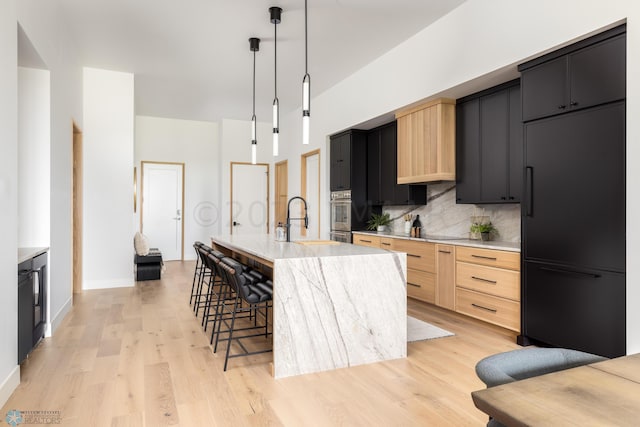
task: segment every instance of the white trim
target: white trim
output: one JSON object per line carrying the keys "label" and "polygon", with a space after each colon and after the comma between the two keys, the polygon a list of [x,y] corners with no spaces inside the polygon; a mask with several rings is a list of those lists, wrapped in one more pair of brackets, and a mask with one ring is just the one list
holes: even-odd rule
{"label": "white trim", "polygon": [[83,290],[87,290],[106,289],[113,288],[134,287],[135,283],[132,276],[128,278],[117,279],[95,280],[89,280],[83,282]]}
{"label": "white trim", "polygon": [[47,324],[45,330],[45,337],[51,337],[53,333],[57,330],[63,320],[72,308],[73,304],[73,297],[70,297],[53,318],[50,323]]}
{"label": "white trim", "polygon": [[0,407],[4,406],[20,383],[20,365],[16,365],[15,367],[6,379],[0,385]]}

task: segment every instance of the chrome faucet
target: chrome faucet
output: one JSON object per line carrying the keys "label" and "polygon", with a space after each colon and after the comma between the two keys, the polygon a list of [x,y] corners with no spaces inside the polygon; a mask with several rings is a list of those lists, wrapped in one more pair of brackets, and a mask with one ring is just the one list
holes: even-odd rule
{"label": "chrome faucet", "polygon": [[[286,241],[290,243],[290,229],[291,225],[290,220],[304,220],[304,227],[308,229],[307,203],[305,199],[299,196],[296,196],[289,199],[287,207],[287,217],[285,226],[286,230]],[[305,213],[304,217],[300,218],[290,218],[290,206],[291,202],[296,199],[300,199],[304,204]]]}

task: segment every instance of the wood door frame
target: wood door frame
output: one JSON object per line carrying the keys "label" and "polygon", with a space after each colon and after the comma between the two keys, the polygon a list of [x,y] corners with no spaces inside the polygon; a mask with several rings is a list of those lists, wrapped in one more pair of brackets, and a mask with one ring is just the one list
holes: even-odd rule
{"label": "wood door frame", "polygon": [[184,231],[185,227],[184,224],[185,212],[184,208],[185,204],[185,171],[186,167],[184,162],[173,162],[151,161],[141,161],[140,197],[140,233],[143,234],[143,217],[144,195],[144,168],[145,164],[174,165],[181,166],[182,170],[182,186],[181,209],[181,260],[184,261]]}
{"label": "wood door frame", "polygon": [[83,248],[83,136],[80,128],[72,119],[72,198],[71,205],[72,213],[72,259],[71,264],[72,270],[71,293],[73,302],[73,294],[82,292],[83,288],[83,258],[82,254]]}
{"label": "wood door frame", "polygon": [[[318,239],[320,236],[320,220],[321,216],[320,201],[320,182],[321,170],[320,161],[321,159],[320,154],[321,150],[319,148],[306,153],[301,154],[301,192],[302,196],[306,201],[307,175],[307,159],[317,154],[318,156],[318,198],[317,202],[318,233]],[[302,237],[307,235],[307,229],[302,227],[301,232]]]}
{"label": "wood door frame", "polygon": [[261,166],[266,166],[267,179],[266,181],[267,185],[266,192],[267,197],[266,204],[267,211],[266,214],[266,224],[267,234],[271,234],[269,229],[270,225],[269,217],[270,213],[269,203],[270,201],[270,165],[267,163],[259,163],[253,164],[249,162],[239,162],[231,161],[230,164],[230,221],[229,225],[230,229],[230,234],[233,234],[233,166],[236,165]]}
{"label": "wood door frame", "polygon": [[[284,167],[286,172],[287,178],[284,182],[285,198],[288,198],[288,160],[285,159],[279,162],[275,163],[274,193],[275,203],[275,211],[274,224],[278,224],[278,209],[280,201],[280,197],[281,189],[279,184],[280,178],[281,168]],[[285,213],[286,211],[286,200],[285,202]]]}

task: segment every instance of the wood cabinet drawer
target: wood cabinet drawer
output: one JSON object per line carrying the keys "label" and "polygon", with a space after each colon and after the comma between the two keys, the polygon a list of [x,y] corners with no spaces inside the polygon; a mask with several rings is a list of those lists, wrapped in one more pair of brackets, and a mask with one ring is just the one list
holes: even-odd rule
{"label": "wood cabinet drawer", "polygon": [[364,246],[374,247],[379,248],[380,246],[380,237],[376,236],[367,235],[353,234],[353,244]]}
{"label": "wood cabinet drawer", "polygon": [[505,268],[513,270],[520,270],[520,253],[514,252],[459,246],[456,251],[456,260],[466,262],[494,267]]}
{"label": "wood cabinet drawer", "polygon": [[435,275],[431,273],[411,269],[407,269],[407,295],[410,297],[434,304],[435,302]]}
{"label": "wood cabinet drawer", "polygon": [[462,262],[456,262],[456,284],[461,287],[517,301],[520,301],[520,273],[516,271],[484,266]]}
{"label": "wood cabinet drawer", "polygon": [[435,262],[435,244],[431,243],[401,239],[395,239],[392,243],[392,249],[395,251],[407,253],[407,268],[411,269],[424,271],[432,273],[436,273]]}
{"label": "wood cabinet drawer", "polygon": [[479,293],[473,291],[458,287],[456,291],[456,311],[463,314],[518,332],[520,331],[520,303],[515,301]]}
{"label": "wood cabinet drawer", "polygon": [[380,237],[380,248],[389,250],[393,248],[393,240],[395,239],[388,237]]}

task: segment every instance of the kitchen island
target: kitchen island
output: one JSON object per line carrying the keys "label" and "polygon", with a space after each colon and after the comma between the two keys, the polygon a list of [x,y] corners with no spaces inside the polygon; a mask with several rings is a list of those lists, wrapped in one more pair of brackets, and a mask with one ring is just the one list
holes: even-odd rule
{"label": "kitchen island", "polygon": [[407,357],[406,254],[330,241],[279,242],[269,235],[253,235],[249,236],[227,235],[211,237],[213,246],[234,257],[247,258],[272,268],[274,285],[273,304],[273,375],[278,378]]}

